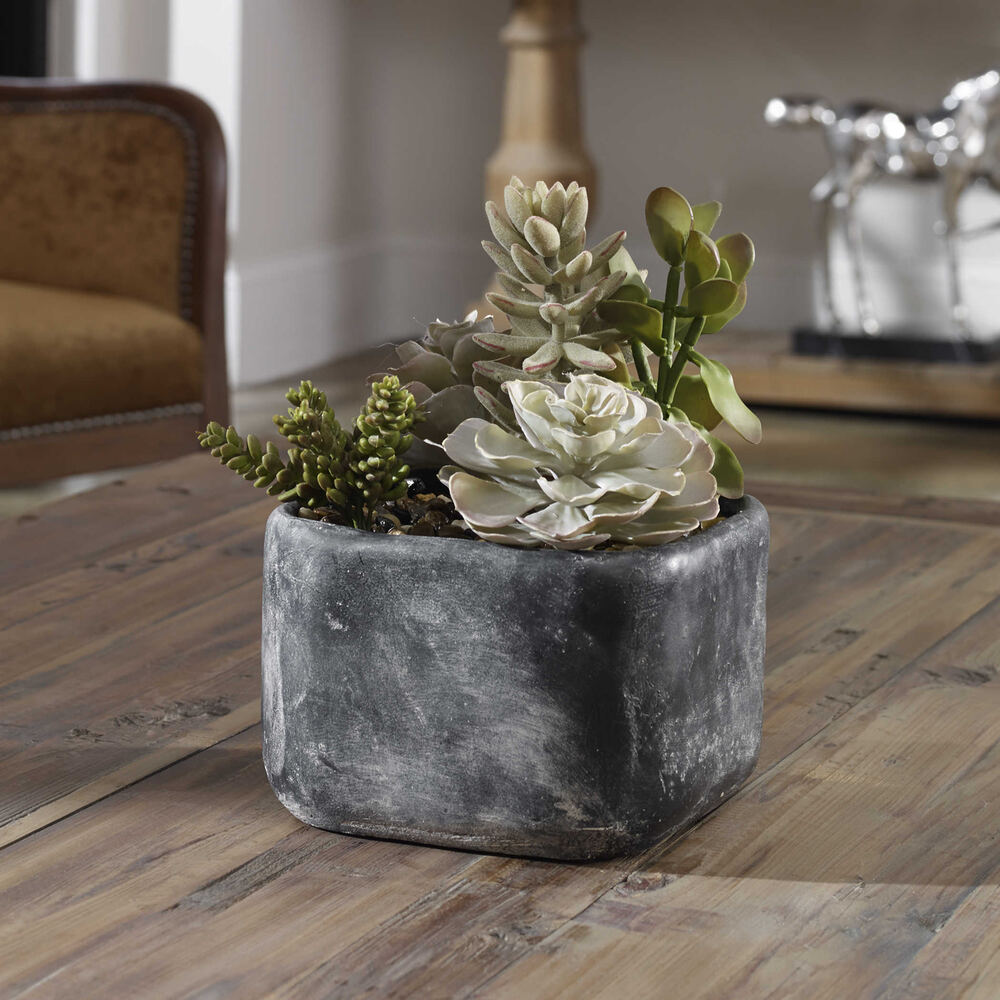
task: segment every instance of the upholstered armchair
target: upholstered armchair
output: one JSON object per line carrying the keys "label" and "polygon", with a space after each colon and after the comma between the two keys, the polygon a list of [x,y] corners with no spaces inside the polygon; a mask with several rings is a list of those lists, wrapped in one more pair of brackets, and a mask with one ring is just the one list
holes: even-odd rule
{"label": "upholstered armchair", "polygon": [[213,111],[195,95],[171,87],[136,83],[83,84],[0,79],[0,485],[17,485],[68,474],[153,461],[196,449],[195,431],[209,419],[229,420],[223,318],[226,173],[224,141]]}

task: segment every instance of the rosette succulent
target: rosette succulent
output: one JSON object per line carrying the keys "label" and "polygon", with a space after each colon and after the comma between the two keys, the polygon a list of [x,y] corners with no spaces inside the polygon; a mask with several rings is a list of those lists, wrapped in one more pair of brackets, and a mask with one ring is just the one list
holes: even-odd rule
{"label": "rosette succulent", "polygon": [[606,542],[656,545],[687,534],[719,514],[712,450],[689,423],[665,420],[657,403],[597,374],[570,375],[568,385],[513,379],[505,384],[519,431],[515,434],[479,418],[465,420],[443,443],[452,464],[438,474],[447,484],[456,508],[476,535],[491,541],[525,547],[544,545],[564,549],[588,549]]}
{"label": "rosette succulent", "polygon": [[440,453],[433,447],[466,418],[483,415],[482,405],[477,399],[477,389],[473,384],[475,373],[472,365],[476,360],[492,357],[492,352],[476,343],[474,337],[478,334],[491,334],[494,328],[492,315],[479,319],[477,311],[473,310],[461,321],[446,323],[439,319],[428,325],[422,339],[406,341],[395,348],[401,366],[390,369],[415,397],[424,416],[410,459],[411,464],[434,466],[440,459]]}

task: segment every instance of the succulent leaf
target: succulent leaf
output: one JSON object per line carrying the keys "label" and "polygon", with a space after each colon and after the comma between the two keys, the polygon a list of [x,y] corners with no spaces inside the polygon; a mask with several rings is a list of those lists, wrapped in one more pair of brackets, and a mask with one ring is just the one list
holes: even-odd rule
{"label": "succulent leaf", "polygon": [[715,243],[706,234],[694,228],[690,234],[685,249],[685,264],[684,271],[685,283],[689,289],[716,276],[720,263],[720,255]]}
{"label": "succulent leaf", "polygon": [[578,238],[583,234],[589,211],[589,205],[587,192],[585,188],[579,188],[568,197],[564,215],[560,229],[560,235],[565,244]]}
{"label": "succulent leaf", "polygon": [[737,283],[743,282],[755,262],[755,251],[753,243],[745,233],[736,233],[721,238],[717,243],[718,250],[721,258],[727,262],[731,272],[731,279]]}
{"label": "succulent leaf", "polygon": [[539,313],[539,303],[506,295],[490,292],[486,295],[487,300],[508,315],[529,318],[537,317]]}
{"label": "succulent leaf", "polygon": [[654,247],[659,255],[672,266],[680,266],[683,262],[684,248],[693,224],[693,212],[685,197],[669,187],[661,187],[656,189],[648,196],[645,209],[647,228]]}
{"label": "succulent leaf", "polygon": [[592,269],[593,257],[591,252],[584,250],[576,256],[552,275],[552,280],[562,284],[574,285],[579,284]]}
{"label": "succulent leaf", "polygon": [[691,420],[712,431],[723,419],[713,404],[706,385],[700,374],[690,375],[681,375],[674,397],[673,406],[680,410]]}
{"label": "succulent leaf", "polygon": [[539,336],[526,336],[512,335],[501,332],[497,332],[490,334],[477,334],[474,339],[477,344],[487,348],[517,357],[525,357],[532,354],[544,345],[549,343],[550,337],[546,334]]}
{"label": "succulent leaf", "polygon": [[557,255],[557,259],[558,263],[563,264],[567,263],[584,250],[586,239],[586,230],[582,230],[576,237],[564,241],[562,247]]}
{"label": "succulent leaf", "polygon": [[562,304],[558,302],[545,302],[537,311],[539,316],[545,321],[553,325],[563,326],[568,320],[569,314],[567,308]]}
{"label": "succulent leaf", "polygon": [[[511,380],[523,379],[532,376],[527,376],[523,369],[516,368],[499,361],[484,360],[476,362],[474,366],[476,372],[493,381],[501,383]],[[534,376],[539,379],[544,378],[544,373]]]}
{"label": "succulent leaf", "polygon": [[662,353],[663,344],[662,329],[663,318],[661,312],[641,303],[612,299],[602,302],[598,309],[598,314],[629,338],[637,337],[645,343],[656,353]]}
{"label": "succulent leaf", "polygon": [[542,374],[552,370],[562,357],[563,353],[560,345],[551,340],[547,340],[535,352],[525,359],[522,366],[524,371],[530,374]]}
{"label": "succulent leaf", "polygon": [[524,278],[512,278],[498,271],[496,276],[497,282],[505,292],[515,298],[531,302],[532,301],[540,305],[544,300],[536,294],[525,282]]}
{"label": "succulent leaf", "polygon": [[490,415],[494,421],[507,430],[515,430],[517,426],[513,411],[502,403],[492,394],[485,389],[477,386],[474,390],[477,401]]}
{"label": "succulent leaf", "polygon": [[706,430],[701,429],[700,433],[712,450],[714,457],[712,469],[712,474],[715,478],[720,496],[732,499],[740,499],[744,494],[744,473],[740,462],[730,446]]}
{"label": "succulent leaf", "polygon": [[514,278],[521,278],[521,273],[514,263],[510,253],[499,245],[490,241],[482,241],[482,246],[485,251],[502,273]]}
{"label": "succulent leaf", "polygon": [[511,248],[511,255],[515,264],[521,273],[528,281],[536,284],[547,285],[552,281],[552,274],[545,264],[544,260],[515,244]]}
{"label": "succulent leaf", "polygon": [[620,246],[608,260],[607,265],[609,273],[620,270],[626,272],[626,278],[622,288],[635,288],[641,293],[641,297],[636,297],[634,301],[645,301],[651,293],[645,281],[648,272],[639,270],[625,246]]}
{"label": "succulent leaf", "polygon": [[559,231],[551,222],[541,216],[533,215],[525,223],[524,232],[525,238],[533,250],[544,258],[554,257],[558,252],[561,246],[561,241]]}
{"label": "succulent leaf", "polygon": [[603,240],[592,249],[592,269],[608,262],[621,246],[626,235],[626,231],[622,230],[612,234]]}
{"label": "succulent leaf", "polygon": [[700,231],[706,235],[710,234],[720,215],[723,207],[721,202],[715,200],[697,204],[692,206],[693,228]]}
{"label": "succulent leaf", "polygon": [[745,280],[738,287],[737,297],[727,309],[720,313],[707,317],[703,334],[710,334],[718,332],[732,319],[741,313],[746,304],[748,291]]}
{"label": "succulent leaf", "polygon": [[518,231],[523,233],[525,223],[531,214],[531,207],[518,189],[509,184],[504,188],[504,204],[509,220]]}
{"label": "succulent leaf", "polygon": [[537,316],[532,318],[516,317],[511,317],[511,326],[513,331],[519,335],[528,336],[549,336],[551,332],[548,325]]}
{"label": "succulent leaf", "polygon": [[568,300],[565,305],[566,310],[572,317],[584,317],[594,309],[599,303],[613,294],[621,287],[625,279],[625,272],[617,271],[603,278],[595,285],[586,291]]}
{"label": "succulent leaf", "polygon": [[544,218],[558,228],[562,223],[566,205],[566,192],[561,182],[557,182],[549,190],[542,200],[541,205],[541,213]]}
{"label": "succulent leaf", "polygon": [[705,357],[697,352],[691,351],[691,358],[698,366],[712,404],[725,421],[747,441],[754,444],[759,443],[762,437],[762,430],[759,418],[749,409],[739,396],[735,387],[732,375],[728,368],[720,362]]}
{"label": "succulent leaf", "polygon": [[687,296],[687,305],[690,312],[695,315],[707,316],[725,312],[736,302],[739,292],[739,286],[732,281],[720,278],[712,278],[688,289]]}
{"label": "succulent leaf", "polygon": [[567,341],[562,346],[563,352],[567,360],[576,367],[581,369],[605,372],[615,371],[616,361],[604,352],[596,350],[574,341]]}
{"label": "succulent leaf", "polygon": [[502,214],[494,202],[490,201],[486,203],[486,212],[491,230],[499,243],[506,247],[516,244],[526,246],[525,240]]}

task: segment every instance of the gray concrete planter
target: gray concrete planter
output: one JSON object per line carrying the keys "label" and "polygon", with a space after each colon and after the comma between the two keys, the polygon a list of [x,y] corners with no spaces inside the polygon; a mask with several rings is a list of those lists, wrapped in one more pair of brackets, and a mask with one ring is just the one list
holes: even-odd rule
{"label": "gray concrete planter", "polygon": [[762,504],[749,497],[732,506],[732,516],[689,539],[639,551],[588,553],[518,549],[468,540],[380,535],[298,518],[290,504],[276,509],[268,520],[264,563],[263,664],[264,759],[269,780],[282,804],[305,823],[340,832],[477,850],[561,859],[593,859],[637,851],[692,824],[738,788],[756,764],[761,730],[768,520]]}

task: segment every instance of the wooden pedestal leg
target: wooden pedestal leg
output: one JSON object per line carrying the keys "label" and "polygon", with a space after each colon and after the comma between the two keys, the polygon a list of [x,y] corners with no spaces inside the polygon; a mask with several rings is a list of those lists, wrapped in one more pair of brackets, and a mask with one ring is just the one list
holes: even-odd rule
{"label": "wooden pedestal leg", "polygon": [[500,145],[486,165],[486,197],[503,205],[503,188],[513,173],[529,184],[541,179],[547,183],[576,181],[587,187],[592,210],[595,200],[595,169],[592,161],[584,146],[581,123],[578,54],[584,35],[579,18],[577,0],[515,0],[511,18],[499,37],[508,49],[508,55]]}
{"label": "wooden pedestal leg", "polygon": [[[577,0],[514,0],[511,18],[499,36],[508,51],[500,143],[485,168],[485,197],[503,206],[503,189],[512,174],[529,184],[542,180],[549,184],[574,181],[588,188],[591,215],[597,198],[595,167],[583,143],[578,58],[584,35],[580,21]],[[507,326],[506,318],[483,300],[479,305],[480,311],[493,312],[499,329]]]}

